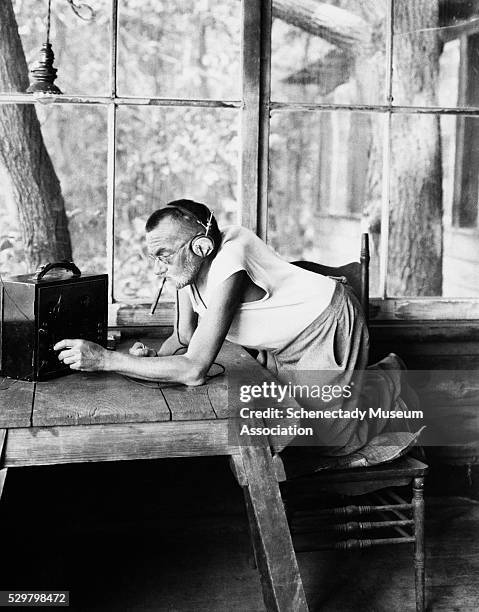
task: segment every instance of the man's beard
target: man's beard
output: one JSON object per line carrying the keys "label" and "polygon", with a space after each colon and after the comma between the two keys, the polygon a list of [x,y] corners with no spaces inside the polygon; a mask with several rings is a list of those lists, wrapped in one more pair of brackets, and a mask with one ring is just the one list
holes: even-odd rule
{"label": "man's beard", "polygon": [[186,254],[182,263],[182,272],[180,276],[173,277],[172,279],[174,282],[177,290],[181,289],[194,282],[194,281],[198,274],[202,264],[202,260],[199,260],[193,257],[193,255],[189,249]]}

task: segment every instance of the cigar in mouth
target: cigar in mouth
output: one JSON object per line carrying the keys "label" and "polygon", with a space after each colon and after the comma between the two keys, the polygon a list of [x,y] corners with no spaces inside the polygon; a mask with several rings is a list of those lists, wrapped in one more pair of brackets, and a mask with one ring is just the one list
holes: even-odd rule
{"label": "cigar in mouth", "polygon": [[164,276],[156,294],[155,299],[151,306],[150,312],[150,316],[154,315],[156,309],[159,302],[164,285],[166,280],[166,276]]}

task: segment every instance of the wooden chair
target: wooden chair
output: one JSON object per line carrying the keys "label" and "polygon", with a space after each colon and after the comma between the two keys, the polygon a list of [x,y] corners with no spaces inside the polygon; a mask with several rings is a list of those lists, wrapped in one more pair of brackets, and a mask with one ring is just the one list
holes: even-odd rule
{"label": "wooden chair", "polygon": [[[327,470],[291,480],[282,483],[285,504],[295,547],[298,552],[330,548],[341,549],[351,549],[394,544],[413,543],[416,596],[416,611],[423,612],[425,604],[424,543],[424,502],[423,491],[427,465],[411,456],[405,456],[397,460],[372,467]],[[369,261],[368,234],[362,234],[360,261],[334,268],[307,261],[299,261],[294,264],[317,273],[334,277],[345,277],[360,301],[367,317],[369,306]],[[323,508],[316,511],[316,504],[332,491],[343,491],[342,505]],[[368,492],[367,496],[362,496],[359,503],[351,503],[351,492],[344,496],[344,491],[356,487],[360,483]],[[399,494],[396,487],[412,488],[412,498],[409,502]],[[363,516],[371,520],[364,521]],[[337,535],[344,537],[338,540]]]}
{"label": "wooden chair", "polygon": [[363,233],[361,237],[361,243],[360,258],[359,262],[353,262],[337,267],[325,266],[316,262],[304,261],[299,261],[291,262],[295,265],[302,268],[322,275],[336,278],[345,277],[361,304],[367,323],[369,319],[369,264],[370,260],[369,245],[369,234]]}

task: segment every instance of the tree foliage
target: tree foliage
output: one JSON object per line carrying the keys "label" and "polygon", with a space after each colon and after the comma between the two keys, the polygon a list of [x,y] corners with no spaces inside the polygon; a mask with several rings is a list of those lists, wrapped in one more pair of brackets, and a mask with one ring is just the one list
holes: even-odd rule
{"label": "tree foliage", "polygon": [[[204,201],[215,209],[221,222],[234,222],[237,208],[238,113],[235,109],[175,108],[139,106],[120,107],[117,121],[115,247],[115,285],[118,297],[148,299],[151,295],[151,278],[144,246],[144,222],[152,211],[172,198],[190,197]],[[178,3],[137,0],[120,1],[120,21],[118,59],[118,94],[122,96],[235,99],[239,98],[239,21],[240,3],[219,1]],[[105,107],[94,105],[57,105],[37,108],[43,136],[60,180],[69,222],[75,260],[82,269],[106,270],[107,120]],[[57,83],[64,93],[71,95],[103,96],[108,94],[110,4],[109,0],[91,0],[96,15],[94,21],[80,21],[71,11],[66,2],[53,2],[52,39],[58,70]],[[44,36],[46,6],[35,0],[15,0],[14,5],[28,64],[33,61]],[[13,213],[8,191],[5,187],[0,192],[4,205],[0,268],[9,273],[26,271],[24,254],[19,243],[18,225]]]}

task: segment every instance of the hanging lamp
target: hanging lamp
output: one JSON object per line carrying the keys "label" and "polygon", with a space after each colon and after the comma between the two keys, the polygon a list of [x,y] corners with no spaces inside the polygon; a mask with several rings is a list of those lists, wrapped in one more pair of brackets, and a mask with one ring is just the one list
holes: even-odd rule
{"label": "hanging lamp", "polygon": [[46,41],[41,47],[38,60],[32,66],[30,70],[31,77],[31,82],[26,93],[41,94],[62,94],[62,91],[53,83],[57,77],[57,70],[53,65],[54,59],[54,55],[50,39],[51,5],[51,0],[48,0],[47,26],[46,37]]}

